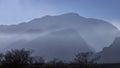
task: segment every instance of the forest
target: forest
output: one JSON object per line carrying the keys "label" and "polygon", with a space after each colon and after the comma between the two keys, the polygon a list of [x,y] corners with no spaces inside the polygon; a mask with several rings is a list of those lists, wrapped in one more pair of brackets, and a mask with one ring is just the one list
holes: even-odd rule
{"label": "forest", "polygon": [[13,49],[15,50],[11,50],[4,53],[0,53],[0,68],[120,68],[119,62],[118,64],[103,64],[97,63],[97,61],[100,57],[101,56],[91,57],[95,54],[92,52],[83,52],[76,54],[74,59],[72,60],[74,61],[68,62],[62,61],[55,58],[52,59],[54,60],[48,61],[47,61],[43,58],[45,57],[37,56],[32,56],[33,51],[32,50],[20,49]]}

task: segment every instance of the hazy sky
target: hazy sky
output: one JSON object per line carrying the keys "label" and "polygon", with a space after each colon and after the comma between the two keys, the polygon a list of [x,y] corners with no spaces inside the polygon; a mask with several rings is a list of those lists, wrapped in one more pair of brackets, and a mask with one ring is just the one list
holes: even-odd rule
{"label": "hazy sky", "polygon": [[41,17],[45,15],[57,15],[65,13],[72,12],[79,13],[79,15],[86,17],[96,18],[101,19],[112,22],[114,24],[118,26],[119,28],[120,24],[120,0],[0,0],[0,24],[14,24],[22,22],[25,22],[35,18]]}

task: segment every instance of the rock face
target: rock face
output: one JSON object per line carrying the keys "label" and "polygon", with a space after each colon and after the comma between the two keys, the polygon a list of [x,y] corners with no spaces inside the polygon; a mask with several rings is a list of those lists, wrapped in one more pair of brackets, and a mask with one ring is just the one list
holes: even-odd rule
{"label": "rock face", "polygon": [[113,45],[112,43],[109,47],[104,48],[103,51],[101,51],[98,55],[102,56],[101,57],[99,61],[101,63],[120,63],[120,37],[119,37],[117,38],[116,38],[114,42],[113,41]]}

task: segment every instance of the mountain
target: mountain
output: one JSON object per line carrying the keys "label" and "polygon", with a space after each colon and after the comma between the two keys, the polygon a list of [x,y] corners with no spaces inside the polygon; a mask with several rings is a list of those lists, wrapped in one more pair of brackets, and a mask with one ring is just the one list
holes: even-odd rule
{"label": "mountain", "polygon": [[[81,37],[85,40],[87,44],[90,44],[88,45],[92,47],[97,51],[99,51],[106,46],[109,46],[113,41],[116,36],[116,34],[118,31],[118,29],[116,27],[109,23],[105,21],[91,18],[87,18],[77,15],[79,14],[73,13],[68,13],[64,14],[56,16],[45,16],[41,18],[37,18],[32,20],[28,22],[24,22],[16,25],[1,25],[0,28],[0,35],[10,35],[8,36],[15,35],[12,39],[20,38],[24,39],[24,36],[26,40],[27,33],[30,37],[31,37],[35,36],[36,37],[35,35],[37,34],[37,37],[40,33],[41,34],[48,33],[54,31],[62,29],[73,29],[77,31]],[[6,44],[5,46],[10,46]],[[25,36],[22,35],[26,34],[25,35]],[[10,42],[11,43],[14,41]],[[17,38],[16,36],[17,34]],[[7,36],[3,36],[5,37]],[[2,40],[1,38],[0,40]],[[32,38],[31,40],[33,40]],[[16,39],[15,41],[17,41]],[[31,35],[33,36],[30,36]]]}
{"label": "mountain", "polygon": [[74,57],[76,53],[83,52],[87,52],[92,51],[91,47],[85,42],[83,38],[79,35],[78,31],[77,31],[73,29],[61,29],[63,30],[59,30],[51,32],[46,35],[39,37],[33,40],[28,42],[24,40],[22,40],[18,42],[13,43],[8,47],[6,48],[9,49],[16,49],[20,48],[21,50],[21,48],[32,49],[36,51],[32,54],[37,55],[44,56],[44,58],[48,59],[46,60],[51,60],[55,58],[62,60],[72,60]]}
{"label": "mountain", "polygon": [[105,47],[98,55],[102,56],[101,57],[99,61],[99,62],[104,63],[120,63],[120,37],[116,38],[114,42],[113,41],[113,45],[112,43],[109,47]]}

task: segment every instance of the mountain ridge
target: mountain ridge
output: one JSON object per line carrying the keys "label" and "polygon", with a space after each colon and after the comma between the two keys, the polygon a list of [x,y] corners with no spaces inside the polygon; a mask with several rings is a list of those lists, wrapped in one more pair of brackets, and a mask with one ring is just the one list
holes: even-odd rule
{"label": "mountain ridge", "polygon": [[97,19],[90,18],[86,18],[79,15],[80,14],[72,13],[66,13],[68,14],[64,14],[56,16],[47,16],[35,19],[32,20],[26,23],[16,24],[18,25],[10,25],[6,27],[5,26],[1,26],[0,29],[0,34],[9,34],[7,35],[16,34],[36,34],[36,33],[38,34],[46,32],[53,31],[61,29],[75,29],[79,33],[82,38],[84,38],[86,42],[94,48],[99,51],[103,48],[110,45],[113,41],[116,36],[116,34],[119,30],[113,25],[105,21]]}

